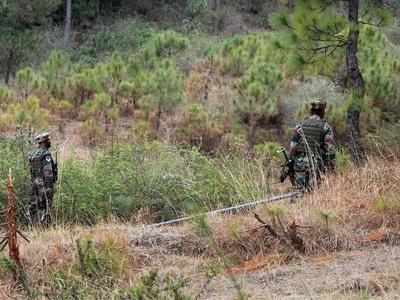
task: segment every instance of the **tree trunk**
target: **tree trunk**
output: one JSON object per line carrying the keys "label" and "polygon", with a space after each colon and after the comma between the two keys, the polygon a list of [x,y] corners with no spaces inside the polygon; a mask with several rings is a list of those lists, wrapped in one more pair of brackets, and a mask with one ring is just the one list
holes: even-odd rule
{"label": "tree trunk", "polygon": [[294,5],[294,0],[288,0],[287,5],[288,8],[291,12],[294,8],[295,4]]}
{"label": "tree trunk", "polygon": [[220,7],[221,0],[208,0],[207,3],[207,7],[211,10],[215,11],[219,9]]}
{"label": "tree trunk", "polygon": [[248,145],[247,143],[246,155],[249,159],[253,158],[254,154],[254,147],[256,143],[256,137],[257,123],[257,119],[254,113],[250,113],[249,120],[248,130],[247,135]]}
{"label": "tree trunk", "polygon": [[72,0],[66,0],[66,12],[65,19],[64,38],[64,47],[68,47],[69,45],[71,32],[72,16]]}
{"label": "tree trunk", "polygon": [[[363,78],[359,67],[357,55],[358,49],[359,27],[358,17],[359,9],[359,0],[348,0],[348,18],[350,26],[346,50],[346,63],[347,73],[346,86],[352,91],[353,101],[357,102],[364,96],[365,86]],[[347,145],[350,151],[353,161],[360,164],[365,158],[365,154],[360,139],[360,128],[359,124],[360,116],[360,107],[354,103],[347,110],[346,131]]]}
{"label": "tree trunk", "polygon": [[156,115],[156,132],[159,133],[159,130],[161,126],[161,122],[162,110],[160,106],[159,105]]}
{"label": "tree trunk", "polygon": [[8,85],[10,80],[13,66],[14,56],[14,51],[11,49],[9,52],[6,65],[5,76],[5,84]]}
{"label": "tree trunk", "polygon": [[221,0],[215,0],[215,9],[218,10],[221,8]]}

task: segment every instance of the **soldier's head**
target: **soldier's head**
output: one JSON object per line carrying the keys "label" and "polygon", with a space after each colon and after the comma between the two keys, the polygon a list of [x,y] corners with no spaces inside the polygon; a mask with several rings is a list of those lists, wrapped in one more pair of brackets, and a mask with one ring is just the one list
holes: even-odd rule
{"label": "soldier's head", "polygon": [[310,114],[313,115],[317,115],[321,118],[324,118],[326,106],[326,102],[323,101],[319,99],[316,99],[310,102]]}
{"label": "soldier's head", "polygon": [[49,133],[45,132],[45,133],[40,134],[35,137],[35,141],[38,145],[41,148],[45,148],[47,149],[51,147],[51,143]]}

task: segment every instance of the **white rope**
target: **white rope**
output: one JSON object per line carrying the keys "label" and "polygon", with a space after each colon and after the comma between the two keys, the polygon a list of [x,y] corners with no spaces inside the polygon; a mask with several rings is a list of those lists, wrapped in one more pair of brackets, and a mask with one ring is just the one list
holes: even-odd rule
{"label": "white rope", "polygon": [[291,198],[296,198],[302,195],[302,192],[292,192],[290,193],[274,196],[268,198],[252,202],[246,203],[231,207],[219,209],[205,213],[191,216],[183,217],[176,219],[162,222],[143,226],[146,227],[156,227],[175,224],[184,222],[192,219],[199,216],[209,216],[213,217],[218,214],[227,212],[238,211],[245,208],[251,208],[256,206],[259,204],[264,204],[271,203]]}

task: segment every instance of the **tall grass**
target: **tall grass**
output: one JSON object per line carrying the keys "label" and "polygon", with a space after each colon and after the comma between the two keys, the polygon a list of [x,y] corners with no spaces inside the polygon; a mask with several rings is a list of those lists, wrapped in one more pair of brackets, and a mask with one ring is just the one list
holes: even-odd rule
{"label": "tall grass", "polygon": [[[133,220],[137,212],[147,208],[151,213],[153,221],[164,220],[202,210],[208,210],[257,199],[266,195],[270,190],[268,171],[261,158],[250,161],[238,155],[232,156],[207,157],[195,149],[184,149],[155,142],[141,145],[118,145],[109,150],[98,150],[92,159],[84,161],[72,158],[60,162],[59,178],[54,199],[54,220],[60,224],[70,223],[93,224],[113,216],[126,220]],[[25,158],[28,147],[22,152],[17,140],[3,141],[0,151],[0,180],[5,180],[10,167],[13,171],[18,198],[21,208],[20,215],[23,216],[24,208],[29,203],[30,181],[27,162]],[[6,200],[3,192],[0,196],[0,205]]]}
{"label": "tall grass", "polygon": [[[93,227],[61,226],[42,231],[38,229],[30,233],[31,244],[22,244],[21,251],[32,290],[45,292],[57,299],[64,299],[71,295],[76,295],[76,299],[106,299],[112,294],[117,299],[135,299],[141,293],[170,292],[169,288],[175,287],[192,295],[199,292],[198,282],[182,280],[184,274],[201,281],[206,286],[218,277],[229,276],[238,293],[244,292],[236,280],[236,275],[272,267],[309,256],[326,257],[329,253],[341,250],[352,250],[381,243],[399,243],[400,215],[399,195],[400,165],[398,158],[370,158],[368,163],[360,168],[348,167],[325,179],[318,189],[293,203],[257,207],[256,212],[275,232],[275,237],[250,215],[221,216],[212,219],[196,218],[194,224],[164,228],[146,228],[110,223]],[[143,172],[137,182],[168,174],[175,174],[174,186],[185,176],[192,198],[181,195],[180,199],[205,201],[203,205],[220,205],[224,202],[211,201],[216,195],[207,192],[213,187],[207,180],[215,184],[214,192],[224,187],[226,192],[239,198],[253,195],[245,189],[237,186],[240,181],[254,180],[254,185],[246,184],[250,190],[259,188],[260,195],[264,190],[261,183],[260,166],[245,164],[240,158],[209,159],[195,151],[183,150],[158,144],[149,144],[138,146],[126,146],[116,150],[112,156],[117,167],[122,165],[129,171],[133,162],[126,159],[135,154],[137,172],[130,171],[129,179]],[[104,153],[86,164],[75,163],[74,168],[87,177],[75,178],[76,182],[91,179],[96,183],[95,191],[91,191],[88,195],[102,196],[101,188],[109,192],[103,181],[93,180],[107,171],[113,174],[109,160],[110,153]],[[304,249],[295,248],[290,233],[294,225],[296,229],[296,236],[302,240]],[[128,197],[118,185],[121,180],[113,180],[114,193],[121,192],[122,197]],[[165,196],[172,193],[157,186],[151,188]],[[0,264],[0,278],[7,278],[7,269]],[[141,277],[150,270],[162,270],[156,278],[154,272]],[[165,274],[171,269],[175,272],[173,278]],[[63,166],[64,177],[68,179],[70,175]],[[184,187],[173,193],[187,193]],[[147,190],[145,183],[139,185],[142,191]],[[221,197],[217,201],[224,201],[230,197]],[[105,204],[104,215],[109,213]],[[225,181],[232,181],[231,185],[225,185]],[[199,186],[190,186],[195,181]],[[77,213],[84,209],[78,206]],[[160,167],[155,170],[153,164]],[[187,268],[180,268],[183,263]],[[251,293],[256,291],[244,290]]]}

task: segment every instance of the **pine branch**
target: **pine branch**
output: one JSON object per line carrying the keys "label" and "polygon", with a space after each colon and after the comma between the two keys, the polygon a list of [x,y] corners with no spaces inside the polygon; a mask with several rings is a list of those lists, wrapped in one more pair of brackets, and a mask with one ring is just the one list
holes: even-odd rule
{"label": "pine branch", "polygon": [[383,20],[382,18],[378,24],[377,22],[377,24],[364,21],[360,20],[358,22],[359,24],[368,25],[375,27],[382,27],[384,21]]}
{"label": "pine branch", "polygon": [[305,28],[314,34],[315,34],[318,36],[323,36],[336,37],[339,32],[340,34],[340,31],[338,27],[337,29],[337,24],[335,24],[335,31],[330,31],[322,29],[319,27],[314,23],[314,24],[308,26]]}
{"label": "pine branch", "polygon": [[320,52],[324,52],[326,56],[327,55],[330,55],[339,48],[343,47],[347,45],[347,41],[343,41],[345,42],[339,43],[326,45],[317,47],[309,48],[299,48],[300,50],[305,51],[310,51],[314,53],[314,54],[318,54]]}

